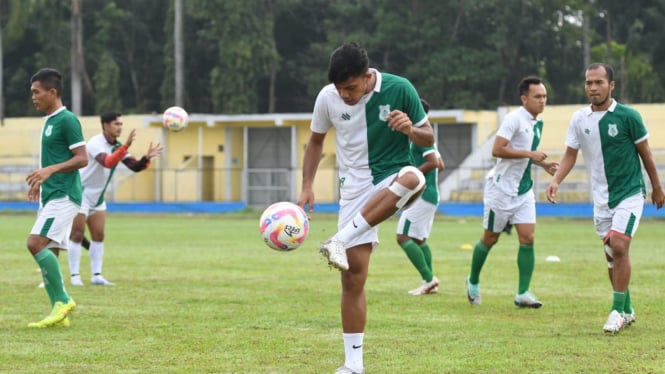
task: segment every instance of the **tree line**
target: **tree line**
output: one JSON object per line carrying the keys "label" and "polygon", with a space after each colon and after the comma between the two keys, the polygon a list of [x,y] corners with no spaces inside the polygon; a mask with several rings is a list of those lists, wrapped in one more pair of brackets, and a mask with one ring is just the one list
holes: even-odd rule
{"label": "tree line", "polygon": [[10,117],[37,115],[29,99],[29,78],[37,69],[49,66],[60,70],[67,80],[63,100],[68,103],[72,94],[69,82],[75,77],[82,91],[81,115],[95,115],[110,109],[131,113],[159,112],[174,104],[176,73],[174,26],[176,10],[182,12],[183,106],[191,113],[227,113],[310,112],[317,92],[326,82],[327,61],[332,50],[345,41],[357,41],[367,48],[373,68],[407,77],[435,109],[493,109],[502,104],[518,104],[516,84],[521,77],[534,74],[545,79],[551,104],[586,103],[583,88],[583,69],[590,62],[607,62],[615,67],[616,97],[627,103],[665,102],[665,0],[413,0],[181,0],[182,10],[175,7],[177,0],[0,0],[0,14],[4,115]]}

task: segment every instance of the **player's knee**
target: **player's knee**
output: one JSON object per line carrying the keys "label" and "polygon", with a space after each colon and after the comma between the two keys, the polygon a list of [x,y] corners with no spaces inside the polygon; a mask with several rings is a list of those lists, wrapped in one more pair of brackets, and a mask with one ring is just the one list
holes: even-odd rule
{"label": "player's knee", "polygon": [[402,209],[408,204],[414,201],[422,191],[425,185],[425,180],[424,176],[420,170],[413,166],[405,166],[400,170],[396,179],[388,188],[392,192],[400,198],[395,204],[398,209]]}

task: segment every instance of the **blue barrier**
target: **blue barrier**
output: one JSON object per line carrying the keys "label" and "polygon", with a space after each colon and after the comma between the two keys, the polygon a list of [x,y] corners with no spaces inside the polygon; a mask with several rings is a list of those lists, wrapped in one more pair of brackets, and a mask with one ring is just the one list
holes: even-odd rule
{"label": "blue barrier", "polygon": [[[205,214],[219,214],[243,211],[248,207],[243,202],[119,202],[107,202],[107,212],[138,213],[182,213]],[[586,203],[561,203],[556,205],[547,203],[536,203],[537,216],[544,217],[593,217],[593,205]],[[437,212],[446,216],[483,216],[483,203],[440,203]],[[38,210],[38,204],[27,202],[0,202],[0,212],[7,211],[34,211]],[[317,203],[315,207],[315,213],[337,213],[339,209],[338,203]],[[656,217],[665,218],[665,208],[658,210],[649,202],[644,208],[643,217]]]}

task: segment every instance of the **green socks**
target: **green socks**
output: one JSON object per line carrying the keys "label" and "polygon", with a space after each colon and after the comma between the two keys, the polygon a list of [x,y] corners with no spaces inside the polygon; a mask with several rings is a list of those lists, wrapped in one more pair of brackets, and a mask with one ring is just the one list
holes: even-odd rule
{"label": "green socks", "polygon": [[[411,262],[421,275],[422,279],[428,282],[432,281],[433,275],[432,270],[430,265],[428,265],[427,257],[424,252],[422,248],[412,240],[408,240],[408,241],[400,245],[404,251]],[[431,251],[429,251],[429,261],[431,265],[431,252]],[[428,245],[427,247],[428,251],[429,249]]]}
{"label": "green socks", "polygon": [[45,248],[33,257],[41,269],[45,288],[51,302],[53,305],[57,300],[65,303],[69,302],[69,296],[65,290],[62,278],[62,275],[58,260],[54,253],[49,248]]}
{"label": "green socks", "polygon": [[473,253],[471,267],[471,271],[469,277],[469,283],[476,285],[479,283],[479,277],[481,270],[488,255],[490,248],[488,247],[481,240],[475,245]]}
{"label": "green socks", "polygon": [[613,291],[613,303],[612,310],[615,310],[621,313],[625,310],[626,298],[628,292],[625,292]]}
{"label": "green socks", "polygon": [[533,244],[520,244],[517,257],[517,262],[519,274],[519,279],[518,294],[522,294],[529,290],[530,283],[535,266],[535,256],[534,251]]}
{"label": "green socks", "polygon": [[625,293],[625,300],[624,309],[624,313],[629,314],[633,312],[629,289],[627,289]]}

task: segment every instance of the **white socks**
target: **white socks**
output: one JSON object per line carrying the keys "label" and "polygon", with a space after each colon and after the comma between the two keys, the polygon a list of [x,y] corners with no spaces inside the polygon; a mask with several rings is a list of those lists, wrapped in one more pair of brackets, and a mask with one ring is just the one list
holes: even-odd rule
{"label": "white socks", "polygon": [[81,247],[81,243],[76,243],[70,240],[68,251],[68,258],[70,273],[69,275],[80,274],[80,267]]}
{"label": "white socks", "polygon": [[354,239],[358,237],[366,232],[371,229],[371,227],[364,218],[359,211],[352,220],[353,221],[347,223],[341,230],[334,235],[333,239],[340,241],[343,243],[350,243]]}
{"label": "white socks", "polygon": [[91,241],[89,250],[91,267],[92,275],[98,274],[102,274],[103,257],[104,253],[104,247],[103,242]]}
{"label": "white socks", "polygon": [[363,359],[363,343],[364,333],[343,333],[344,344],[345,348],[345,361],[344,366],[356,372],[362,372],[364,368]]}

